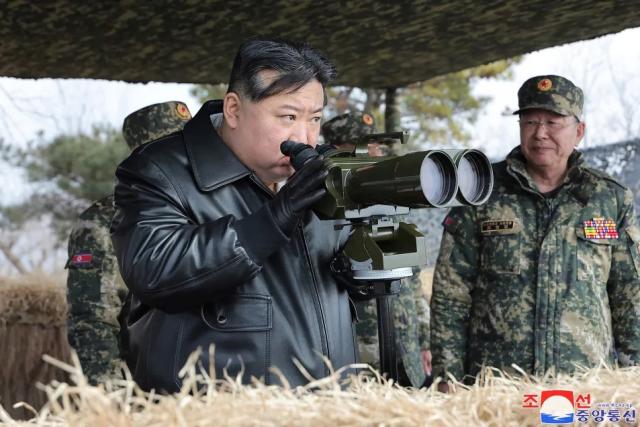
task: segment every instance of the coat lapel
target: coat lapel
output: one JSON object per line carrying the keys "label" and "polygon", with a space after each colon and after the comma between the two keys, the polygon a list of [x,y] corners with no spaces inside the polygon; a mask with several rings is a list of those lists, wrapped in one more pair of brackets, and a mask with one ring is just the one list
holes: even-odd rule
{"label": "coat lapel", "polygon": [[186,149],[197,185],[203,191],[210,191],[251,174],[250,170],[246,168],[226,145],[215,130],[211,121],[211,115],[222,112],[222,100],[213,100],[206,102],[194,117],[185,126],[183,132]]}

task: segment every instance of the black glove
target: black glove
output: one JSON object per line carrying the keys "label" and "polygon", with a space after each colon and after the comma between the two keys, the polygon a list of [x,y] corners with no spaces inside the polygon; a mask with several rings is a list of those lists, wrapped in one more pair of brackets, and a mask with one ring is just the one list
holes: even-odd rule
{"label": "black glove", "polygon": [[[253,259],[260,263],[281,247],[294,231],[298,223],[306,211],[325,194],[326,190],[324,184],[328,171],[324,169],[324,158],[311,146],[286,140],[281,146],[281,151],[290,157],[293,166],[296,171],[274,197],[258,211],[238,221],[236,228],[240,242],[245,249]],[[278,232],[273,228],[277,226]]]}
{"label": "black glove", "polygon": [[314,150],[310,150],[315,153],[315,157],[310,157],[306,161],[286,183],[269,203],[269,208],[274,220],[281,230],[286,235],[291,235],[298,222],[305,212],[326,193],[324,182],[328,173],[324,166],[324,159]]}

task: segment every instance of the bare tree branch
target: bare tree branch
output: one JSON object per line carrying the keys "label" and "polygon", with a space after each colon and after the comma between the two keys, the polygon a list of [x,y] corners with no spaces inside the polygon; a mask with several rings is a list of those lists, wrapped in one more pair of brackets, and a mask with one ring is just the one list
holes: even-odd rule
{"label": "bare tree branch", "polygon": [[21,261],[20,257],[19,257],[13,253],[13,246],[14,242],[11,242],[11,244],[6,243],[5,238],[0,241],[0,251],[13,267],[21,274],[27,274],[28,270]]}

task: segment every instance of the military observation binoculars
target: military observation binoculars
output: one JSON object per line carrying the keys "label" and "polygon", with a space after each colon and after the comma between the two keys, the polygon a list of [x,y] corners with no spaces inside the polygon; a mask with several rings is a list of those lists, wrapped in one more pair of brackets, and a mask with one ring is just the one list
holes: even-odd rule
{"label": "military observation binoculars", "polygon": [[[413,208],[437,208],[470,205],[481,205],[489,198],[493,185],[493,175],[490,161],[481,151],[473,149],[453,150],[433,150],[410,153],[402,156],[370,157],[365,148],[370,142],[396,140],[404,142],[407,132],[393,132],[367,135],[361,138],[353,151],[338,150],[331,146],[317,146],[317,152],[324,155],[326,168],[330,172],[325,182],[327,194],[313,209],[322,219],[350,219],[388,213],[387,209],[366,209],[377,205]],[[306,145],[300,146],[290,140],[282,144],[282,152],[293,156],[292,164],[296,169],[313,155],[312,147]]]}
{"label": "military observation binoculars", "polygon": [[353,227],[353,231],[343,251],[345,268],[351,270],[355,277],[366,281],[373,275],[379,278],[384,270],[394,278],[411,276],[411,268],[426,264],[426,240],[414,225],[399,221],[399,218],[409,213],[410,209],[481,205],[490,197],[493,186],[493,174],[490,162],[482,152],[474,149],[454,150],[432,150],[415,152],[399,156],[372,157],[368,155],[368,144],[375,143],[405,142],[408,132],[392,132],[366,135],[353,142],[354,150],[341,150],[329,145],[311,146],[290,141],[282,142],[281,151],[290,157],[294,169],[298,169],[308,160],[322,153],[328,174],[325,181],[326,195],[312,207],[320,219],[343,219],[349,221]]}
{"label": "military observation binoculars", "polygon": [[368,147],[370,143],[385,144],[398,141],[403,143],[408,136],[406,131],[367,135],[350,144],[353,150],[339,150],[329,145],[314,147],[290,141],[282,142],[281,151],[289,156],[294,169],[299,170],[307,160],[323,154],[328,175],[325,180],[326,194],[312,207],[320,219],[347,220],[336,227],[350,227],[350,234],[343,248],[331,261],[330,267],[333,272],[352,279],[344,281],[352,296],[358,299],[376,298],[380,362],[381,372],[398,381],[396,345],[392,308],[393,296],[399,292],[400,280],[413,275],[413,268],[426,264],[427,245],[425,236],[417,230],[416,226],[402,221],[403,217],[412,209],[480,205],[487,201],[493,188],[493,174],[491,164],[485,155],[477,150],[429,150],[398,156],[373,157],[369,155]]}

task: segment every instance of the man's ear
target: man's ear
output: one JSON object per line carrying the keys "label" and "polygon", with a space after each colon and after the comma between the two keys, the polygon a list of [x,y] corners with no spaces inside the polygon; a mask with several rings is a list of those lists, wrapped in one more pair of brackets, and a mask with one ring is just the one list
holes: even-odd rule
{"label": "man's ear", "polygon": [[234,129],[238,127],[240,111],[242,106],[242,101],[238,95],[234,92],[228,92],[225,96],[223,100],[223,111],[224,119],[231,129]]}
{"label": "man's ear", "polygon": [[576,132],[577,132],[576,137],[577,137],[575,145],[576,147],[579,145],[583,138],[585,134],[586,129],[586,125],[584,122],[580,122],[577,127]]}

